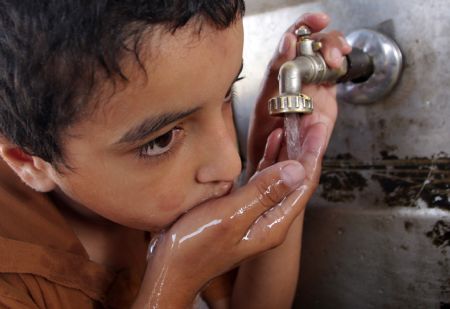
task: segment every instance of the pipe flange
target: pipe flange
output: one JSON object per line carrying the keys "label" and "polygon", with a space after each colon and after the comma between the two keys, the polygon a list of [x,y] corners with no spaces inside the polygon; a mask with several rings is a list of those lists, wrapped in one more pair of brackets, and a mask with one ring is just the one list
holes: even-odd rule
{"label": "pipe flange", "polygon": [[313,104],[311,98],[303,94],[297,95],[284,95],[273,98],[269,100],[269,114],[272,116],[281,116],[285,114],[292,113],[309,114],[313,112]]}
{"label": "pipe flange", "polygon": [[398,45],[393,40],[379,32],[367,29],[362,29],[350,33],[346,38],[349,44],[362,50],[372,57],[374,65],[374,72],[370,78],[366,81],[359,83],[348,82],[338,85],[337,94],[339,101],[356,104],[369,104],[380,100],[390,93],[396,85],[401,75],[403,61],[401,51]]}

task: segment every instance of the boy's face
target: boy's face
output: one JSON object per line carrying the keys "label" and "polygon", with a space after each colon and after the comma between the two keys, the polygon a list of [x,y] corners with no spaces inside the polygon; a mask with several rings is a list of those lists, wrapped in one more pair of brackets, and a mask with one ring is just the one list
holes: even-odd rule
{"label": "boy's face", "polygon": [[131,60],[124,70],[130,81],[123,89],[119,87],[112,97],[105,91],[104,100],[89,117],[69,129],[64,147],[71,170],[64,171],[63,175],[54,174],[54,180],[67,197],[86,208],[113,221],[130,227],[152,231],[157,231],[173,223],[178,217],[206,200],[227,194],[242,169],[237,147],[236,133],[233,122],[229,91],[241,68],[242,60],[243,37],[242,20],[220,32],[206,24],[198,37],[193,24],[177,31],[174,35],[156,29],[143,47],[142,56],[147,75]]}

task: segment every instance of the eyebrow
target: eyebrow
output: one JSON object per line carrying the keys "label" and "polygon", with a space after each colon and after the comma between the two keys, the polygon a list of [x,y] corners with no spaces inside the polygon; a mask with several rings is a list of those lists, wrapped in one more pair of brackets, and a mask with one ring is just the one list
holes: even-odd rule
{"label": "eyebrow", "polygon": [[[187,117],[201,109],[201,107],[197,107],[181,112],[167,113],[157,116],[147,118],[138,125],[134,127],[125,133],[114,145],[133,144],[138,142],[144,139],[149,135],[156,132],[162,128],[174,122]],[[232,83],[237,81],[243,70],[243,61],[238,72]]]}
{"label": "eyebrow", "polygon": [[169,124],[184,118],[196,112],[202,108],[200,107],[197,107],[181,112],[170,113],[166,113],[158,116],[148,118],[143,121],[138,125],[127,131],[117,142],[113,143],[117,145],[124,144],[131,144],[135,143],[144,139],[149,135],[161,129]]}

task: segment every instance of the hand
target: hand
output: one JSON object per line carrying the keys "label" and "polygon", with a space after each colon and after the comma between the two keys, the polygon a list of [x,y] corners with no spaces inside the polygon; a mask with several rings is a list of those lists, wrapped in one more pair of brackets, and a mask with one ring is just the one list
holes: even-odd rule
{"label": "hand", "polygon": [[[212,279],[233,268],[245,260],[282,243],[291,223],[303,210],[307,201],[304,195],[307,190],[305,167],[296,161],[284,161],[271,166],[261,171],[251,179],[247,185],[224,197],[201,204],[180,218],[169,230],[161,235],[151,256],[141,290],[135,305],[155,305],[164,308],[178,308],[190,306],[196,295],[204,285]],[[323,153],[313,151],[317,156],[308,158],[311,162],[303,161],[304,166],[311,166]]]}
{"label": "hand", "polygon": [[[283,127],[283,117],[271,117],[267,111],[267,103],[269,99],[278,95],[278,75],[280,67],[286,62],[292,60],[296,57],[296,46],[297,38],[293,32],[302,25],[308,26],[312,32],[317,32],[325,28],[329,22],[329,17],[322,13],[316,13],[314,14],[305,14],[293,25],[285,32],[280,42],[279,47],[269,65],[261,93],[258,98],[252,118],[249,131],[247,175],[249,176],[253,174],[257,168],[256,164],[261,160],[264,150],[264,144],[269,134],[277,128]],[[315,109],[312,114],[301,117],[301,132],[305,132],[314,126],[320,123],[325,126],[327,145],[337,116],[336,87],[333,85],[305,85],[301,91],[313,98]],[[341,33],[334,31],[326,34],[322,33],[314,33],[313,38],[322,42],[323,46],[321,52],[328,66],[332,68],[337,68],[342,64],[343,56],[351,51],[351,47],[346,42]],[[269,145],[269,148],[276,148],[276,145]],[[281,159],[286,158],[285,154],[281,154]]]}
{"label": "hand", "polygon": [[[259,257],[241,265],[235,284],[235,292],[233,296],[233,306],[245,308],[286,308],[291,307],[297,283],[301,248],[301,238],[303,223],[303,213],[301,213],[292,225],[283,244],[275,249]],[[278,83],[277,78],[280,67],[286,62],[296,57],[295,47],[297,38],[293,33],[300,25],[306,25],[313,31],[319,31],[328,25],[328,17],[323,14],[309,14],[303,16],[283,35],[278,52],[274,56],[269,66],[262,91],[257,102],[250,128],[247,169],[247,175],[250,175],[287,158],[286,143],[283,143],[283,118],[269,116],[267,109],[268,99],[278,95]],[[314,192],[319,182],[322,158],[330,137],[337,115],[337,106],[335,96],[335,87],[328,85],[308,85],[303,87],[302,91],[312,97],[315,105],[315,111],[310,115],[302,116],[300,120],[300,154],[298,159],[305,168],[306,175],[303,199],[308,200]],[[313,38],[322,42],[323,46],[321,51],[328,65],[333,68],[339,67],[343,59],[342,55],[351,51],[351,47],[344,41],[340,33],[333,32],[328,34],[314,33]],[[267,143],[264,152],[262,142],[267,139]]]}

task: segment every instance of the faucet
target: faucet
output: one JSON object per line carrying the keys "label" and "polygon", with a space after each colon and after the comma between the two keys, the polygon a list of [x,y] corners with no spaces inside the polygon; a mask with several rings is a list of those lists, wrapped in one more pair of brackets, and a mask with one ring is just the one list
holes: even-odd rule
{"label": "faucet", "polygon": [[[361,84],[363,89],[369,89],[373,92],[384,94],[391,91],[399,77],[402,63],[401,53],[395,42],[380,33],[368,29],[359,30],[358,39],[363,38],[361,48],[353,46],[351,53],[347,55],[339,68],[332,69],[328,67],[320,52],[322,45],[320,41],[316,41],[311,38],[311,30],[305,26],[301,26],[295,32],[298,38],[297,47],[297,56],[294,60],[284,63],[279,70],[279,96],[269,99],[269,114],[273,116],[282,116],[289,113],[307,114],[312,113],[314,108],[312,99],[302,92],[302,83],[350,83],[352,87],[348,88],[352,90],[354,84]],[[381,44],[383,48],[387,45],[396,51],[395,56],[384,53],[383,49],[378,48],[375,54],[371,53],[373,44],[377,46]],[[377,82],[383,74],[388,74],[389,83],[384,83],[381,90]],[[373,75],[378,77],[373,79]]]}

